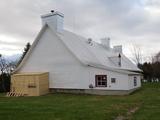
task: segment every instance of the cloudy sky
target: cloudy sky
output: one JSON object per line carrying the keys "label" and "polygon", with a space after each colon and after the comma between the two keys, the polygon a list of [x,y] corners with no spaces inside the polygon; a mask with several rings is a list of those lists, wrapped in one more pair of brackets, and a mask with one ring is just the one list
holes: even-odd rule
{"label": "cloudy sky", "polygon": [[114,45],[123,44],[124,53],[131,58],[131,47],[133,44],[141,49],[144,57],[147,58],[160,50],[160,0],[0,0],[0,54],[10,55],[20,53],[22,53],[24,47],[27,42],[31,42],[32,43],[35,38],[41,27],[41,22],[40,15],[48,13],[52,9],[62,12],[65,16],[64,23],[64,28],[83,36],[87,38],[91,38],[96,41],[99,41],[100,38],[107,37],[111,37],[111,44]]}

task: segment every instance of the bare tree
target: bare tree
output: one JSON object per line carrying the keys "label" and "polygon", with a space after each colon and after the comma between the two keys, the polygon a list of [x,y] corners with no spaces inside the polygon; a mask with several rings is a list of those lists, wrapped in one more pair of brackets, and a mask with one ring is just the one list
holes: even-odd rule
{"label": "bare tree", "polygon": [[7,61],[0,53],[0,74],[1,78],[0,76],[1,80],[1,87],[3,91],[6,91],[7,90],[6,86],[6,82],[8,85],[8,79],[5,78],[10,78],[10,75],[12,71],[16,68],[16,62],[11,61]]}
{"label": "bare tree", "polygon": [[4,57],[2,57],[1,53],[0,55],[0,69],[1,73],[5,73],[4,72],[8,74],[10,74],[16,67],[17,62],[11,61],[6,60]]}
{"label": "bare tree", "polygon": [[7,66],[5,59],[3,58],[1,54],[0,55],[0,70],[1,74],[2,88],[5,92],[6,90],[5,85],[4,82],[5,84],[4,77],[3,76]]}
{"label": "bare tree", "polygon": [[132,44],[131,51],[133,58],[132,59],[136,64],[137,66],[141,64],[142,64],[142,51],[140,47],[134,44]]}

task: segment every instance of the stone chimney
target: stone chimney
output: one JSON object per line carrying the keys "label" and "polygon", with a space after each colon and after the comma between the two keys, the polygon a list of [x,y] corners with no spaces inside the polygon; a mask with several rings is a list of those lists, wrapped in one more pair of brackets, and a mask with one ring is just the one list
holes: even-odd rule
{"label": "stone chimney", "polygon": [[109,49],[110,47],[110,38],[101,38],[101,43],[105,48]]}
{"label": "stone chimney", "polygon": [[118,53],[122,53],[122,45],[116,45],[118,46],[113,46],[113,50]]}
{"label": "stone chimney", "polygon": [[62,32],[63,30],[64,15],[62,13],[52,10],[51,9],[51,13],[47,14],[41,16],[42,21],[42,25],[46,24],[46,23],[50,25],[51,27],[52,25],[57,32]]}

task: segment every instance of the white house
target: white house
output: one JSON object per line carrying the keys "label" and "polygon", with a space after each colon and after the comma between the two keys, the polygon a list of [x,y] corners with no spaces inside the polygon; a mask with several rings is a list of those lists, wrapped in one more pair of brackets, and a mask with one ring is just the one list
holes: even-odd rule
{"label": "white house", "polygon": [[41,16],[42,20],[42,28],[39,33],[37,37],[33,43],[29,51],[16,70],[15,73],[45,72],[49,72],[49,87],[51,91],[64,92],[73,92],[93,94],[98,94],[102,95],[115,94],[119,95],[124,94],[128,94],[141,86],[141,82],[140,78],[141,74],[139,74],[140,70],[123,54],[122,50],[122,46],[114,46],[112,49],[110,46],[110,40],[106,38],[101,39],[101,44],[93,41],[92,39],[87,39],[76,34],[63,29],[63,25],[64,15],[58,12],[52,12],[51,13]]}

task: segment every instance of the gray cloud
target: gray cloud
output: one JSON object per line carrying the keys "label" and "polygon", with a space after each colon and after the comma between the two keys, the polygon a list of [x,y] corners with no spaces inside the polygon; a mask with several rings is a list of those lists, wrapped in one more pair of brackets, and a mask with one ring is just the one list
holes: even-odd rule
{"label": "gray cloud", "polygon": [[[125,48],[125,53],[129,54],[128,49],[129,51],[129,44],[132,43],[139,44],[143,49],[146,56],[147,52],[149,54],[159,51],[160,49],[158,46],[160,43],[159,39],[160,35],[159,36],[160,30],[159,28],[160,24],[160,12],[155,14],[154,10],[156,9],[158,10],[160,6],[160,2],[157,0],[96,0],[53,0],[44,0],[46,1],[38,0],[28,0],[24,1],[20,0],[0,0],[0,34],[3,34],[7,36],[10,36],[18,40],[17,45],[20,48],[25,45],[27,41],[32,42],[36,36],[41,27],[41,22],[40,15],[44,14],[48,12],[52,9],[54,9],[64,13],[65,17],[65,28],[77,33],[86,37],[90,37],[98,41],[101,37],[110,36],[113,44],[123,44]],[[0,40],[0,44],[3,44]]]}

